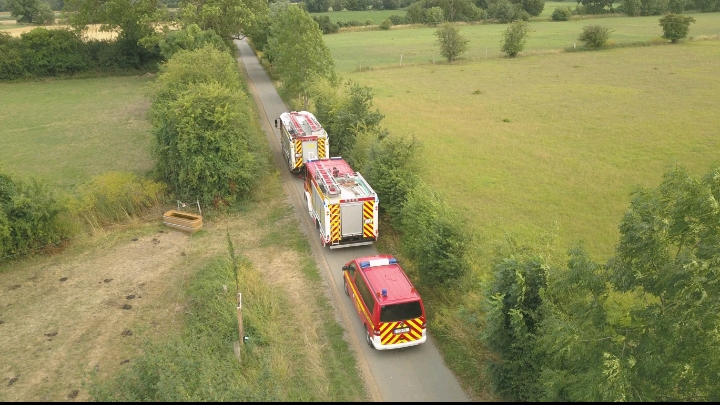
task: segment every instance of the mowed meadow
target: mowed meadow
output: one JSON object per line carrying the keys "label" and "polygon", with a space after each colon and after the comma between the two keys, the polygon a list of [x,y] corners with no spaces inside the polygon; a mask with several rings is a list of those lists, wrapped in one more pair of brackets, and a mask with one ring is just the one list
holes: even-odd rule
{"label": "mowed meadow", "polygon": [[[343,73],[366,70],[422,64],[440,63],[444,61],[436,44],[435,27],[421,26],[398,26],[386,31],[381,30],[344,32],[322,36],[331,51],[338,72]],[[557,53],[581,44],[577,39],[586,25],[600,25],[608,27],[612,30],[608,43],[618,46],[662,41],[662,29],[658,22],[660,16],[632,17],[616,17],[596,18],[573,16],[573,20],[560,22],[548,21],[530,21],[531,30],[523,54],[544,53]],[[487,23],[470,25],[459,22],[458,27],[461,34],[469,40],[467,51],[457,63],[478,62],[505,56],[501,51],[501,37],[508,25]],[[689,36],[695,38],[720,38],[720,13],[686,13],[697,21],[690,25]],[[573,6],[577,3],[567,2],[566,6]]]}
{"label": "mowed meadow", "polygon": [[[612,253],[619,236],[618,226],[636,186],[656,187],[669,165],[681,164],[698,177],[720,158],[720,114],[716,113],[720,100],[720,40],[706,40],[664,45],[618,48],[592,52],[540,53],[516,57],[463,61],[454,64],[425,62],[417,64],[343,72],[343,77],[373,88],[374,104],[385,116],[383,123],[393,134],[416,137],[424,143],[422,179],[436,188],[450,205],[465,213],[469,227],[481,237],[481,254],[494,243],[510,236],[523,243],[535,243],[549,234],[556,236],[555,244],[562,252],[581,240],[596,259],[605,261]],[[405,35],[409,44],[414,36],[432,35],[433,30],[411,29],[385,32],[366,32],[356,39],[356,50],[350,50],[348,34],[326,35],[325,39],[340,67],[359,66],[366,57],[381,65],[378,55],[405,50],[400,46],[381,41],[375,44],[373,35]],[[605,18],[594,23],[639,24],[640,18]],[[532,23],[531,39],[546,26],[562,26],[568,23]],[[704,16],[720,23],[720,13],[709,15],[693,14],[700,21]],[[490,25],[483,28],[501,32],[505,25]],[[552,41],[546,40],[537,47],[553,48]],[[694,25],[690,34],[697,35]]]}
{"label": "mowed meadow", "polygon": [[0,83],[0,142],[3,146],[0,150],[0,161],[3,168],[19,175],[36,177],[54,186],[69,189],[107,171],[128,171],[144,174],[151,170],[153,164],[150,152],[150,124],[145,115],[150,103],[145,95],[152,76],[125,76],[121,77],[91,78],[79,80],[61,80],[12,83]]}

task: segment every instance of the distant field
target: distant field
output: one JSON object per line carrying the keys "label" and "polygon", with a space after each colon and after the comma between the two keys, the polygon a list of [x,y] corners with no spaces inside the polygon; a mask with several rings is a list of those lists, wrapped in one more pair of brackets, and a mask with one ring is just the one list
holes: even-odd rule
{"label": "distant field", "polygon": [[353,20],[363,22],[369,20],[373,21],[374,25],[378,25],[379,24],[391,15],[405,15],[406,11],[398,9],[399,10],[379,10],[357,11],[343,11],[335,12],[311,13],[312,16],[320,16],[327,15],[332,22],[342,21],[345,22]]}
{"label": "distant field", "polygon": [[[711,163],[720,159],[720,116],[716,107],[720,104],[720,41],[698,41],[675,45],[627,48],[596,52],[559,53],[449,65],[427,64],[344,74],[345,78],[373,87],[375,105],[385,116],[383,123],[393,134],[414,135],[425,144],[423,178],[438,189],[450,205],[460,208],[471,221],[470,227],[485,237],[485,248],[505,235],[513,235],[526,242],[537,239],[543,232],[557,233],[562,251],[581,239],[596,258],[607,259],[618,240],[618,226],[635,185],[657,186],[667,166],[676,162],[689,168],[696,176],[706,173]],[[338,65],[348,65],[346,60],[338,59]],[[342,38],[345,34],[325,38]]]}
{"label": "distant field", "polygon": [[[424,27],[420,28],[399,28],[386,31],[347,32],[322,36],[325,42],[332,52],[338,71],[342,73],[366,67],[380,67],[399,66],[401,54],[403,65],[432,63],[433,56],[436,62],[441,61],[435,35],[436,28]],[[531,31],[524,52],[555,52],[580,43],[576,40],[586,25],[597,24],[613,28],[609,42],[620,44],[642,41],[660,40],[662,30],[658,22],[659,16],[571,20],[562,22],[540,21],[530,23]],[[501,35],[508,26],[503,24],[460,25],[460,32],[469,39],[468,50],[463,56],[465,60],[475,61],[503,56],[500,50]],[[720,13],[695,13],[690,15],[697,20],[690,28],[690,37],[709,36],[718,36],[720,32]]]}
{"label": "distant field", "polygon": [[72,80],[52,80],[22,83],[0,83],[0,154],[0,165],[3,171],[7,170],[23,175],[31,175],[63,188],[68,188],[88,180],[93,176],[113,170],[144,172],[153,168],[150,153],[150,125],[145,116],[149,104],[145,97],[145,85],[152,79],[148,77],[110,77]]}

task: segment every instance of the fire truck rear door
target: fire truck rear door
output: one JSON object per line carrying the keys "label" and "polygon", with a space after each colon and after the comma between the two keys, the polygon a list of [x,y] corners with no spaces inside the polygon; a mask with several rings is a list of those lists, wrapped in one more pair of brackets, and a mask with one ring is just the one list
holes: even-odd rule
{"label": "fire truck rear door", "polygon": [[340,215],[341,213],[341,230],[342,236],[352,236],[362,234],[363,230],[363,202],[357,203],[345,203],[341,204]]}

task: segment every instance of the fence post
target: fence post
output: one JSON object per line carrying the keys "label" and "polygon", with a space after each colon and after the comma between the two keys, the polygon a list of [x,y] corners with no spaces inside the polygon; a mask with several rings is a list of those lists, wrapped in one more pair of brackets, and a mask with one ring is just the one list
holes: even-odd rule
{"label": "fence post", "polygon": [[239,339],[240,345],[243,345],[244,341],[243,319],[242,318],[242,302],[241,293],[237,293],[237,303],[238,301],[237,308],[238,325],[239,333]]}
{"label": "fence post", "polygon": [[402,67],[402,53],[400,56],[400,67]]}

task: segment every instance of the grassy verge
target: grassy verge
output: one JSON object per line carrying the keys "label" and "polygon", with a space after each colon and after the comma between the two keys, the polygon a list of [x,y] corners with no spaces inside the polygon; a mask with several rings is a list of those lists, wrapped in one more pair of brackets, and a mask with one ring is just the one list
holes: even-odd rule
{"label": "grassy verge", "polygon": [[[241,365],[232,351],[233,342],[238,340],[233,265],[227,254],[217,255],[191,278],[187,286],[185,322],[178,335],[167,340],[157,339],[142,344],[144,354],[132,360],[131,366],[115,378],[95,381],[90,387],[91,397],[96,400],[165,401],[188,400],[209,401],[353,401],[366,400],[362,383],[357,373],[355,362],[322,288],[317,268],[311,258],[309,246],[290,208],[281,203],[255,204],[243,214],[255,223],[253,240],[248,240],[248,235],[229,230],[237,259],[237,286],[243,297],[243,311],[245,334],[249,338],[241,351]],[[215,243],[212,251],[217,251],[220,247]],[[279,249],[278,237],[284,242]]]}

